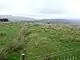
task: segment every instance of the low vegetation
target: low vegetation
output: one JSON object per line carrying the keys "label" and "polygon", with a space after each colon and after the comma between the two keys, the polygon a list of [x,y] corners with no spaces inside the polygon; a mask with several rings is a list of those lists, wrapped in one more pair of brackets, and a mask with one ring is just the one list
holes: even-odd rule
{"label": "low vegetation", "polygon": [[[40,24],[42,25],[36,24],[12,24],[8,23],[10,24],[0,24],[0,57],[4,56],[2,57],[4,58],[0,58],[2,59],[5,60],[3,59],[10,60],[20,60],[20,55],[21,53],[25,53],[26,57],[27,60],[48,60],[46,59],[50,60],[57,57],[58,56],[79,56],[80,54],[80,30],[79,26],[71,25],[63,24],[65,25],[61,24],[62,25],[56,24],[58,25],[54,24]],[[6,52],[7,49],[7,54]]]}

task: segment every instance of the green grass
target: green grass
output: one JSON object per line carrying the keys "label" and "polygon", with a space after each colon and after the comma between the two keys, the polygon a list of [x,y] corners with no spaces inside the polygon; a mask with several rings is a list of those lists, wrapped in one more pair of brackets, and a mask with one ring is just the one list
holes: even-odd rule
{"label": "green grass", "polygon": [[[59,25],[54,26],[56,25],[48,25],[50,26],[46,25],[44,26],[40,25],[36,26],[37,25],[30,25],[29,28],[31,32],[31,34],[27,37],[26,35],[25,41],[26,39],[25,43],[26,43],[27,40],[29,40],[27,44],[25,44],[27,46],[25,47],[27,51],[26,55],[27,53],[28,57],[29,58],[37,56],[45,57],[47,55],[51,56],[54,55],[58,56],[60,53],[61,55],[59,56],[64,56],[69,55],[69,56],[74,55],[72,56],[76,55],[77,56],[78,55],[79,56],[80,51],[79,53],[80,47],[80,42],[78,42],[75,41],[78,40],[79,41],[80,39],[79,34],[80,36],[80,29],[72,28],[70,27],[72,26],[68,26],[64,25],[65,26]],[[39,60],[39,58],[37,57],[33,59],[32,60]],[[79,51],[74,51],[77,50]],[[28,59],[30,60],[32,59]]]}
{"label": "green grass", "polygon": [[[0,24],[0,40],[1,44],[0,42],[0,47],[3,46],[7,46],[7,44],[8,44],[16,37],[19,32],[20,28],[20,24]],[[1,35],[1,34],[6,34],[2,36]]]}
{"label": "green grass", "polygon": [[3,49],[4,50],[15,43],[13,43],[14,40],[17,36],[19,32],[20,28],[20,24],[0,24],[0,51],[1,53]]}
{"label": "green grass", "polygon": [[[21,47],[24,47],[17,50],[19,51],[11,51],[7,56],[7,60],[20,60],[20,53],[24,51],[24,52],[26,55],[27,60],[44,60],[44,57],[49,56],[47,57],[54,56],[80,56],[80,28],[73,28],[73,26],[69,25],[42,25],[34,24],[30,24],[29,23],[28,28],[26,31],[25,38],[24,42],[25,40],[25,42],[24,46]],[[0,45],[0,49],[1,48],[8,46],[10,42],[11,42],[13,38],[16,38],[18,33],[19,33],[20,28],[20,24],[7,24],[9,25],[4,25],[4,27],[0,25],[0,33],[6,33],[6,36],[0,36],[0,43],[1,41]],[[27,33],[29,30],[30,34],[28,35]],[[27,29],[27,26],[25,26],[26,27]],[[25,52],[24,50],[25,48]],[[41,58],[43,59],[40,59]]]}

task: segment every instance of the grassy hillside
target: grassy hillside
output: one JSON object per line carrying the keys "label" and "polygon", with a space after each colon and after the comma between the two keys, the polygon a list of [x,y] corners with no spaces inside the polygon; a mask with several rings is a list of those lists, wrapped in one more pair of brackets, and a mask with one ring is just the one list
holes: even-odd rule
{"label": "grassy hillside", "polygon": [[6,47],[13,39],[14,38],[16,37],[20,29],[20,24],[0,24],[0,43],[1,41],[0,46],[1,47],[3,48],[3,46]]}
{"label": "grassy hillside", "polygon": [[[72,25],[73,26],[69,25],[60,25],[52,24],[54,25],[50,24],[52,25],[45,24],[47,25],[30,24],[26,25],[28,24],[25,24],[25,34],[24,39],[19,39],[24,41],[23,47],[22,45],[22,49],[21,46],[18,48],[9,52],[6,57],[7,59],[8,60],[20,60],[20,55],[23,51],[26,55],[27,60],[47,60],[47,58],[44,58],[47,56],[48,58],[52,58],[52,59],[57,57],[60,56],[80,56],[80,30],[79,26],[77,27],[76,25],[76,27]],[[17,37],[19,35],[17,35],[20,31],[20,24],[10,24],[8,25],[3,25],[1,26],[0,24],[1,29],[0,27],[0,33],[6,33],[5,38],[2,36],[0,36],[0,48],[2,48],[6,46],[9,46],[10,42],[13,42],[12,39]],[[19,41],[16,43],[20,43]],[[22,33],[21,36],[23,36]]]}
{"label": "grassy hillside", "polygon": [[20,26],[22,25],[18,24],[9,24],[5,23],[7,24],[3,23],[5,24],[0,24],[0,55],[0,59],[3,59],[1,57],[3,57],[3,55],[4,55],[8,52],[7,49],[9,50],[8,47],[9,49],[12,44],[13,46],[15,41],[16,43],[16,39],[20,29]]}
{"label": "grassy hillside", "polygon": [[[56,25],[52,24],[54,25],[30,25],[29,27],[31,34],[27,37],[26,35],[25,42],[26,47],[25,47],[27,51],[28,58],[35,57],[35,58],[31,60],[40,60],[38,59],[40,58],[34,56],[40,56],[38,57],[43,58],[43,60],[44,60],[44,58],[47,54],[50,58],[50,56],[59,56],[60,53],[60,56],[79,56],[80,51],[79,53],[80,47],[80,28],[75,28],[77,27],[73,28],[72,26],[68,25]],[[28,42],[29,43],[26,42],[27,40]],[[32,59],[28,59],[30,60]]]}

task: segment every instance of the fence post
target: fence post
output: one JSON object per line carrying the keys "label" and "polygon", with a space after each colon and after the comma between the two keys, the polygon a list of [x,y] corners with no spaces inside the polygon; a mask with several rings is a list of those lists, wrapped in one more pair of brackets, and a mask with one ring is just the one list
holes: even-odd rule
{"label": "fence post", "polygon": [[72,59],[71,55],[69,59],[72,60]]}
{"label": "fence post", "polygon": [[20,60],[25,60],[25,54],[21,54],[21,56]]}
{"label": "fence post", "polygon": [[65,56],[64,55],[63,60],[65,60]]}
{"label": "fence post", "polygon": [[73,55],[72,60],[74,60],[74,56]]}

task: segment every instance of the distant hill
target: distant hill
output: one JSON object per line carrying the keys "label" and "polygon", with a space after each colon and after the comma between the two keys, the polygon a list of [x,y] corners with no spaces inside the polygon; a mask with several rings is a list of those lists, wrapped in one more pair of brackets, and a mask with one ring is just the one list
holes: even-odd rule
{"label": "distant hill", "polygon": [[69,19],[70,23],[73,24],[80,24],[80,19]]}
{"label": "distant hill", "polygon": [[58,24],[80,24],[80,19],[43,19],[35,22],[40,23],[45,23]]}
{"label": "distant hill", "polygon": [[58,24],[64,24],[62,23],[66,24],[70,24],[70,21],[66,19],[43,19],[35,22],[42,23],[47,23]]}
{"label": "distant hill", "polygon": [[35,20],[35,19],[27,17],[16,16],[8,15],[0,15],[0,20],[2,18],[6,18],[10,20],[11,21],[27,21],[31,20],[31,21]]}
{"label": "distant hill", "polygon": [[9,19],[8,20],[13,22],[14,21],[21,21],[32,22],[45,24],[47,23],[56,24],[80,24],[80,19],[43,19],[39,20],[41,19],[36,19],[29,17],[24,17],[18,16],[6,15],[0,15],[0,19],[5,18]]}

